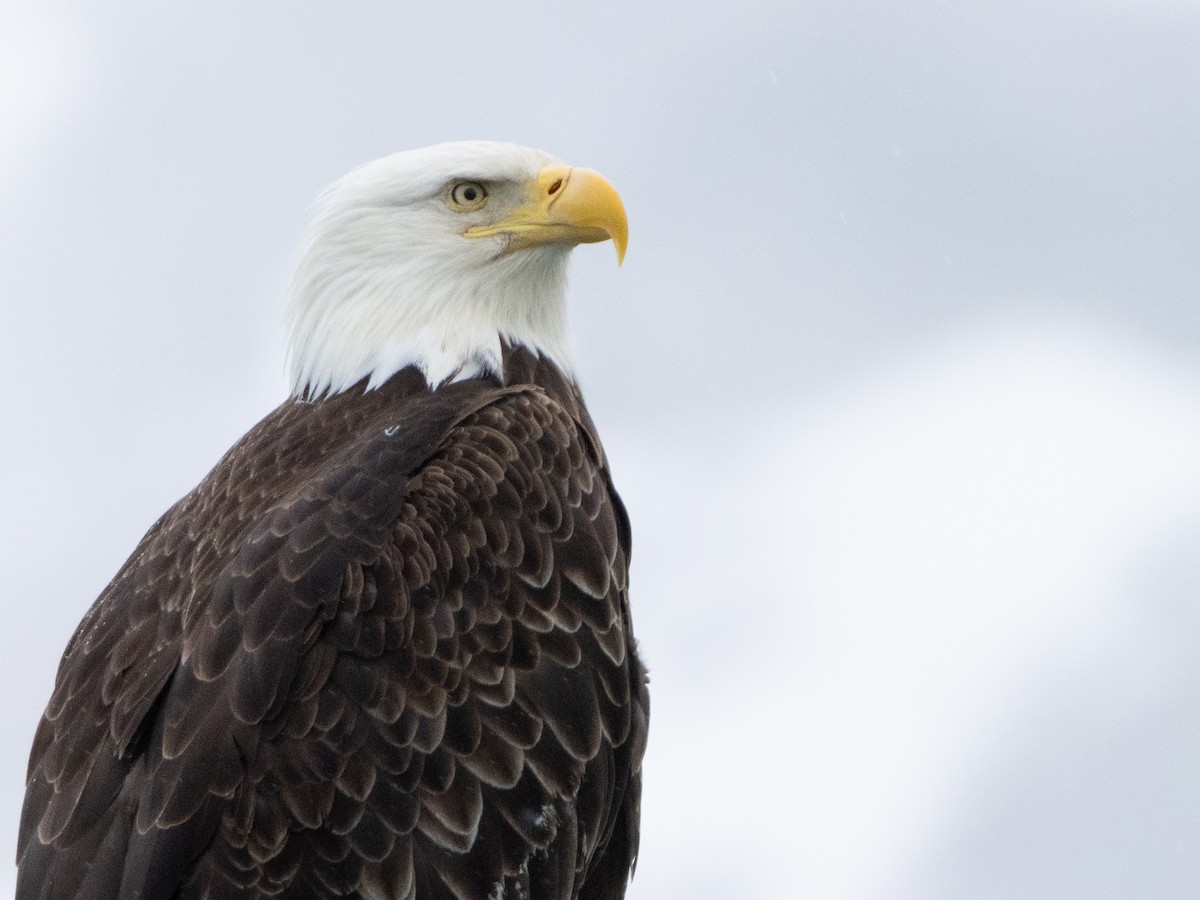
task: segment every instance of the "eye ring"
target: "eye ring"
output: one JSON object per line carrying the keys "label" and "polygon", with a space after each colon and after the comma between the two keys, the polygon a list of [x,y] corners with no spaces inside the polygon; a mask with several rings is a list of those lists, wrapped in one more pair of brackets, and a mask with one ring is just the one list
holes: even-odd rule
{"label": "eye ring", "polygon": [[488,196],[487,190],[482,183],[475,181],[459,181],[451,184],[448,190],[447,198],[450,205],[458,211],[463,212],[477,210],[486,204]]}

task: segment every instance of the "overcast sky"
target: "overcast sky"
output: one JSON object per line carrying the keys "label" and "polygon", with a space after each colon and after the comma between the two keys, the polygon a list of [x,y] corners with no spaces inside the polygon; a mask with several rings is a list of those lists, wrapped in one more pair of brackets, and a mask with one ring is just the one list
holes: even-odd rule
{"label": "overcast sky", "polygon": [[[608,248],[581,248],[574,263],[571,317],[585,389],[634,521],[633,610],[654,683],[640,864],[629,898],[1189,898],[1200,895],[1200,126],[1200,3],[1195,0],[1018,0],[1004,4],[806,2],[561,4],[242,3],[69,5],[8,0],[0,10],[0,479],[4,598],[0,603],[0,851],[14,847],[27,751],[64,645],[81,616],[154,519],[202,477],[231,443],[284,397],[282,299],[306,209],[321,187],[358,163],[397,150],[461,137],[518,140],[604,172],[623,194],[631,219],[630,253],[619,271]],[[12,895],[13,870],[0,866],[0,896]]]}

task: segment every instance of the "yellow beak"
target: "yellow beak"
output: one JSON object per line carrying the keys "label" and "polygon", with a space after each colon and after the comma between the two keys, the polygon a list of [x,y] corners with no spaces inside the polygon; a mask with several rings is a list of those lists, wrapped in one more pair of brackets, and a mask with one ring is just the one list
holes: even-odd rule
{"label": "yellow beak", "polygon": [[530,198],[503,220],[491,224],[471,227],[464,233],[467,238],[508,235],[510,251],[549,243],[577,244],[613,240],[620,265],[627,246],[628,226],[623,204],[614,187],[595,171],[578,167],[550,166],[541,170],[530,186]]}

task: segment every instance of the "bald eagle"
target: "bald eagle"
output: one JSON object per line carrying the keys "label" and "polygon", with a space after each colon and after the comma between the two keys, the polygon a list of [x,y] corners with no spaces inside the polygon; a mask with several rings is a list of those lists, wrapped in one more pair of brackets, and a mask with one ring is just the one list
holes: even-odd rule
{"label": "bald eagle", "polygon": [[396,154],[358,168],[325,191],[303,242],[289,300],[292,395],[231,448],[207,477],[154,524],[70,638],[32,748],[18,842],[18,900],[355,897],[370,900],[621,898],[636,858],[648,704],[645,671],[636,654],[626,590],[631,528],[576,381],[565,325],[565,269],[573,245],[610,239],[623,256],[628,226],[618,193],[601,176],[526,147],[490,142],[461,142]]}

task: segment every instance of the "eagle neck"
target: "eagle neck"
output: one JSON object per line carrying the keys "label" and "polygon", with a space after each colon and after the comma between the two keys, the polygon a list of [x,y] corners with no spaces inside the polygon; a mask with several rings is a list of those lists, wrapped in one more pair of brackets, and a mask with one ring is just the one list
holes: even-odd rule
{"label": "eagle neck", "polygon": [[496,258],[467,270],[454,270],[454,262],[434,255],[410,262],[364,258],[353,264],[334,266],[309,259],[302,260],[289,297],[291,390],[294,397],[311,399],[347,391],[363,380],[372,391],[409,365],[421,371],[430,387],[489,374],[505,380],[504,347],[520,347],[550,361],[572,382],[574,370],[566,323],[566,247],[548,246]]}

